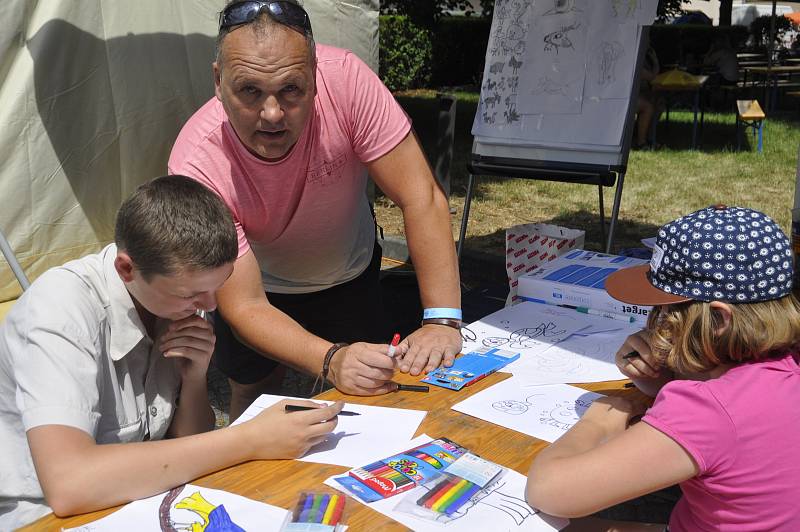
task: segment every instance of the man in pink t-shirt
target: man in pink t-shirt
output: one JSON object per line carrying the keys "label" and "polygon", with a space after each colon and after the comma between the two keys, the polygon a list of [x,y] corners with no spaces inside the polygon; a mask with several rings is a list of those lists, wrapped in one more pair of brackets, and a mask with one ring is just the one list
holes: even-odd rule
{"label": "man in pink t-shirt", "polygon": [[[294,0],[278,2],[244,1],[229,4],[221,14],[216,63],[214,67],[216,97],[203,106],[185,125],[172,149],[169,172],[189,175],[218,193],[232,211],[239,236],[239,253],[233,275],[219,292],[216,364],[232,379],[231,414],[236,415],[269,386],[276,361],[324,377],[346,394],[373,395],[397,389],[391,380],[395,368],[415,375],[451,361],[461,348],[459,278],[446,198],[434,179],[404,112],[374,73],[351,52],[314,44],[307,13]],[[383,320],[378,279],[381,252],[375,241],[375,224],[366,194],[367,174],[403,212],[407,240],[418,277],[421,299],[426,311],[423,326],[400,342],[395,359],[388,357],[390,333]]]}

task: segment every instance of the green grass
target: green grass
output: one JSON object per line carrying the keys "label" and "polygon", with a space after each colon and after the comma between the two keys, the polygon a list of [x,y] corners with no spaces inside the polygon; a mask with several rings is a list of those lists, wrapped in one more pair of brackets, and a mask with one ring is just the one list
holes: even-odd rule
{"label": "green grass", "polygon": [[[756,153],[752,136],[748,135],[741,152],[736,152],[735,117],[733,110],[727,113],[707,113],[697,150],[690,150],[692,127],[692,112],[679,110],[671,113],[668,125],[662,119],[658,127],[658,141],[663,147],[656,151],[632,151],[629,158],[614,248],[641,247],[639,239],[653,236],[659,226],[683,214],[716,203],[750,207],[763,211],[778,221],[789,234],[800,133],[797,112],[785,112],[768,117],[765,128],[763,154]],[[465,248],[496,254],[504,254],[504,230],[518,223],[543,222],[586,230],[586,248],[602,249],[598,207],[598,190],[595,186],[517,179],[503,179],[487,176],[478,178],[473,199]],[[451,168],[451,205],[456,208],[453,223],[456,237],[461,217],[467,181],[466,165],[470,153],[472,138],[470,131],[477,103],[477,95],[473,93],[458,93],[454,156]],[[410,95],[398,95],[398,99],[411,117],[430,159],[434,161],[438,106],[433,91],[417,91]],[[378,220],[388,234],[402,235],[402,216],[388,199],[379,197],[376,206]],[[606,223],[610,217],[614,188],[605,188]]]}

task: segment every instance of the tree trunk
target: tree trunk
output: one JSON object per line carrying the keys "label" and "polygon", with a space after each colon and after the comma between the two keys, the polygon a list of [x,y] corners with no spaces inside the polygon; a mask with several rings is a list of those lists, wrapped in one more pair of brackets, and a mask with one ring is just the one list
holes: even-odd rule
{"label": "tree trunk", "polygon": [[732,6],[733,0],[720,0],[719,26],[731,26],[732,10]]}

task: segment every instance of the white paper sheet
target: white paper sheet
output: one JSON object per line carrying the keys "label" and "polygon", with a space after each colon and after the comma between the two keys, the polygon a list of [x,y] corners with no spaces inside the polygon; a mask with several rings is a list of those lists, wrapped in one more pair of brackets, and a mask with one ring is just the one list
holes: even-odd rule
{"label": "white paper sheet", "polygon": [[480,392],[453,406],[452,409],[549,442],[555,441],[577,422],[579,418],[594,401],[602,395],[564,384],[533,386],[527,386],[518,378],[512,377]]}
{"label": "white paper sheet", "polygon": [[[438,523],[421,519],[394,509],[403,497],[421,497],[425,491],[425,487],[419,487],[391,498],[367,504],[371,508],[403,524],[416,532],[471,532],[475,531],[510,532],[551,532],[560,530],[568,524],[569,520],[541,514],[526,504],[524,494],[526,477],[513,470],[508,470],[498,482],[487,488],[487,495],[473,506],[465,510],[463,516],[448,523]],[[421,435],[413,440],[410,445],[396,448],[384,456],[388,456],[414,446],[423,444],[433,439],[426,435]],[[343,486],[334,480],[335,476],[326,479],[325,484],[341,491],[347,492]],[[354,501],[365,504],[356,497],[350,497],[348,504]]]}
{"label": "white paper sheet", "polygon": [[[369,462],[372,458],[379,459],[385,455],[386,442],[407,442],[411,440],[427,412],[423,411],[363,405],[354,403],[347,403],[344,410],[359,412],[360,416],[339,416],[337,427],[328,439],[313,447],[299,460],[303,461],[355,467]],[[238,424],[253,418],[263,410],[283,399],[300,399],[298,398],[263,394],[231,425]],[[315,401],[321,404],[325,401]]]}
{"label": "white paper sheet", "polygon": [[[211,518],[215,520],[228,518],[241,529],[249,531],[279,531],[289,513],[288,510],[223,491],[187,484],[175,490],[137,501],[131,502],[112,514],[93,522],[76,528],[64,529],[65,532],[161,532],[166,524],[177,530],[193,530],[192,523],[201,526]],[[160,507],[164,505],[163,518],[160,518]],[[237,530],[234,528],[220,528],[216,530]],[[209,508],[213,512],[209,518]]]}
{"label": "white paper sheet", "polygon": [[462,328],[463,344],[462,350],[465,354],[478,347],[499,347],[506,350],[520,352],[523,357],[543,351],[589,325],[602,322],[596,321],[605,319],[583,314],[570,309],[530,302],[523,302],[516,305],[504,308]]}
{"label": "white paper sheet", "polygon": [[519,381],[529,385],[540,384],[575,383],[598,382],[624,379],[628,378],[620,372],[615,363],[615,354],[628,336],[641,329],[627,326],[615,331],[585,335],[575,334],[544,351],[521,358],[506,366],[502,371],[512,373]]}

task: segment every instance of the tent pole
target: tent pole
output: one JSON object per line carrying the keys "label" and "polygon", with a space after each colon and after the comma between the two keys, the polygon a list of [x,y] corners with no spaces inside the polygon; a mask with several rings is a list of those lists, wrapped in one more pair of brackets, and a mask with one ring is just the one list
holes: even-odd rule
{"label": "tent pole", "polygon": [[16,258],[11,247],[4,234],[0,230],[0,248],[6,260],[9,264],[24,292],[30,285],[29,281]]}

